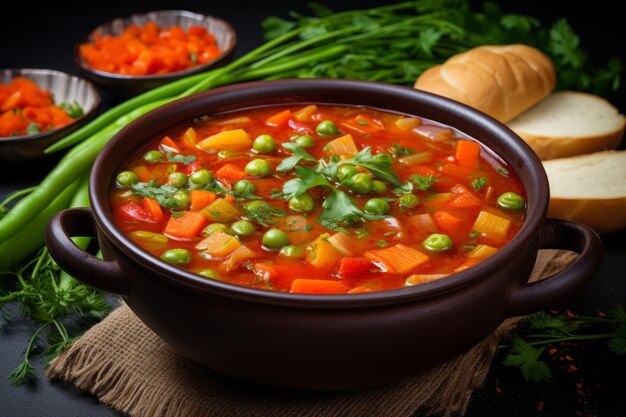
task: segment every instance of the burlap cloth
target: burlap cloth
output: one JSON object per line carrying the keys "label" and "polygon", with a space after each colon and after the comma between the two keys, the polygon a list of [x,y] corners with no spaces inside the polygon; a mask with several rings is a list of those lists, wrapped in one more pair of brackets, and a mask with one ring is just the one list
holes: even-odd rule
{"label": "burlap cloth", "polygon": [[[297,392],[257,386],[238,381],[204,368],[182,357],[144,325],[126,305],[121,305],[103,321],[96,325],[49,364],[48,374],[50,378],[68,381],[98,397],[101,402],[133,417],[269,416],[273,417],[338,416],[385,416],[392,417],[436,414],[445,416],[462,415],[467,408],[472,392],[481,385],[489,369],[499,341],[518,323],[519,319],[508,319],[491,335],[471,350],[428,372],[422,373],[398,384],[357,391],[321,393],[317,392]],[[576,256],[568,252],[541,251],[530,281],[553,274],[571,262]]]}

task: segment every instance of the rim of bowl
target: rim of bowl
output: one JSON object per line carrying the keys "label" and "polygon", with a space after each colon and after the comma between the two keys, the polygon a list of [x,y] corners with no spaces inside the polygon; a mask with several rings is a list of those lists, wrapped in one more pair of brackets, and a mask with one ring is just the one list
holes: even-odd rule
{"label": "rim of bowl", "polygon": [[[131,15],[115,18],[99,25],[86,34],[81,36],[74,46],[74,60],[81,69],[85,71],[101,77],[121,81],[141,81],[160,80],[186,76],[201,72],[209,69],[232,54],[237,44],[237,36],[235,31],[231,24],[223,18],[185,10],[156,10],[142,13],[136,13]],[[173,14],[186,16],[200,19],[207,22],[212,21],[223,24],[229,36],[226,49],[222,50],[222,53],[214,59],[206,63],[186,69],[174,72],[163,74],[137,75],[118,74],[95,69],[89,66],[80,53],[80,45],[84,43],[92,43],[91,36],[101,28],[109,25],[118,20],[123,22],[125,28],[129,26],[128,21],[138,17],[144,17],[151,14],[158,15],[166,15]]]}
{"label": "rim of bowl", "polygon": [[45,69],[19,68],[7,68],[0,69],[0,73],[9,72],[12,74],[12,79],[21,76],[27,77],[28,74],[34,74],[51,75],[55,77],[61,77],[70,80],[74,79],[84,84],[89,92],[94,98],[93,106],[89,110],[83,109],[83,115],[73,120],[73,122],[61,127],[43,132],[29,135],[9,136],[0,137],[0,143],[9,141],[16,142],[21,142],[43,138],[70,128],[77,124],[90,119],[98,109],[101,102],[101,97],[93,83],[81,77],[57,70]]}
{"label": "rim of bowl", "polygon": [[[374,82],[338,79],[287,79],[245,83],[219,88],[169,103],[137,119],[121,130],[103,149],[95,161],[90,179],[90,199],[100,231],[120,250],[143,267],[163,275],[168,282],[197,290],[252,302],[302,308],[354,308],[389,305],[431,298],[461,289],[485,278],[504,265],[535,237],[546,216],[549,199],[549,191],[547,177],[540,161],[528,145],[511,130],[486,114],[458,102],[433,94],[401,86]],[[165,118],[170,111],[190,111],[194,104],[210,96],[243,90],[250,94],[254,90],[271,91],[283,87],[286,91],[280,96],[286,98],[299,98],[305,89],[310,95],[319,88],[348,89],[367,89],[368,93],[407,97],[413,95],[421,106],[434,107],[461,118],[485,131],[482,136],[488,135],[503,141],[503,146],[512,154],[506,156],[493,152],[514,170],[524,185],[527,198],[526,218],[521,228],[511,241],[491,257],[466,270],[450,275],[444,279],[409,287],[359,294],[317,295],[286,293],[252,288],[204,278],[198,275],[166,263],[138,246],[117,227],[108,204],[109,190],[98,190],[98,178],[104,174],[112,184],[111,164],[104,164],[109,159],[120,160],[119,153],[115,153],[116,144],[122,140],[126,134],[151,123],[151,121]],[[458,131],[483,143],[477,138],[452,125]],[[306,103],[306,99],[284,103]],[[379,110],[396,111],[379,105]],[[327,104],[341,104],[329,99]],[[255,106],[241,106],[241,110]],[[139,146],[134,148],[134,152],[139,151]],[[525,179],[519,171],[524,171]],[[172,127],[180,123],[171,123]],[[376,106],[363,105],[372,108]],[[130,152],[124,161],[130,157]]]}

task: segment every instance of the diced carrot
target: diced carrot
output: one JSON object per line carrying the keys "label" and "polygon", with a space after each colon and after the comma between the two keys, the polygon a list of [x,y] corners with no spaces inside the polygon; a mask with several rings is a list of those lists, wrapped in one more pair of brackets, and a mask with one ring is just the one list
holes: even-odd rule
{"label": "diced carrot", "polygon": [[264,263],[255,263],[252,269],[256,276],[265,281],[271,281],[275,279],[278,275],[278,271],[272,266],[268,264]]}
{"label": "diced carrot", "polygon": [[311,279],[294,279],[291,284],[290,293],[315,294],[342,294],[346,293],[351,289],[348,285],[340,281]]}
{"label": "diced carrot", "polygon": [[328,242],[330,242],[337,251],[343,256],[354,256],[356,252],[356,242],[348,233],[344,232],[338,232],[328,238]]}
{"label": "diced carrot", "polygon": [[211,221],[216,222],[227,222],[232,220],[237,217],[240,213],[240,211],[228,201],[222,198],[217,198],[217,199],[202,209],[198,213],[202,214]]}
{"label": "diced carrot", "polygon": [[241,246],[241,244],[237,238],[222,231],[218,231],[213,233],[198,243],[195,248],[202,251],[214,258],[221,258],[225,257]]}
{"label": "diced carrot", "polygon": [[148,182],[152,177],[151,173],[148,169],[148,168],[143,165],[139,165],[131,169],[131,171],[137,175],[138,179],[142,182]]}
{"label": "diced carrot", "polygon": [[455,197],[451,200],[447,202],[447,206],[458,208],[472,208],[481,207],[483,204],[481,200],[470,192],[460,194]]}
{"label": "diced carrot", "polygon": [[367,271],[373,267],[371,260],[366,258],[342,257],[339,262],[339,266],[337,272],[338,275],[343,278],[346,278],[360,274]]}
{"label": "diced carrot", "polygon": [[168,136],[165,136],[161,141],[160,145],[163,150],[175,153],[180,153],[181,151],[180,147]]}
{"label": "diced carrot", "polygon": [[190,239],[200,233],[206,223],[206,219],[204,215],[198,213],[186,211],[182,215],[170,217],[164,231],[164,234],[175,239],[186,240]]}
{"label": "diced carrot", "polygon": [[215,172],[215,176],[218,178],[230,181],[237,181],[248,176],[245,171],[237,166],[232,164],[226,164],[221,167]]}
{"label": "diced carrot", "polygon": [[224,267],[227,272],[233,270],[239,266],[239,264],[245,260],[253,258],[257,256],[254,252],[245,245],[242,245],[235,249],[224,263]]}
{"label": "diced carrot", "polygon": [[434,281],[449,276],[449,274],[414,274],[410,276],[405,280],[405,286],[410,286],[417,285]]}
{"label": "diced carrot", "polygon": [[316,105],[308,105],[294,112],[293,115],[296,120],[300,122],[304,122],[309,121],[311,117],[318,109]]}
{"label": "diced carrot", "polygon": [[327,144],[327,148],[330,153],[337,155],[350,157],[355,155],[358,153],[358,149],[351,134],[347,134],[333,140]]}
{"label": "diced carrot", "polygon": [[459,179],[467,179],[476,171],[473,169],[455,164],[448,163],[441,167],[441,171],[445,174]]}
{"label": "diced carrot", "polygon": [[397,244],[397,245],[377,250],[368,251],[364,253],[365,257],[372,260],[375,264],[383,266],[387,270],[394,273],[407,273],[424,263],[428,262],[429,258],[428,256],[417,250],[403,244]]}
{"label": "diced carrot", "polygon": [[328,240],[330,234],[326,233],[319,236],[310,246],[310,250],[307,254],[306,259],[311,265],[317,268],[332,268],[334,266],[341,256],[331,243]]}
{"label": "diced carrot", "polygon": [[288,122],[292,115],[291,110],[285,110],[271,116],[265,121],[266,125],[280,127],[284,127]]}
{"label": "diced carrot", "polygon": [[163,212],[157,200],[147,197],[143,197],[142,204],[143,208],[147,210],[155,221],[159,222],[163,220],[164,216]]}
{"label": "diced carrot", "polygon": [[472,230],[479,233],[488,239],[498,242],[505,238],[512,222],[504,216],[491,213],[486,210],[481,210],[472,227]]}
{"label": "diced carrot", "polygon": [[205,151],[208,150],[218,150],[226,148],[234,148],[232,147],[241,148],[248,147],[252,144],[252,140],[249,134],[244,129],[236,129],[232,130],[228,130],[220,132],[200,141],[196,146],[198,148]]}
{"label": "diced carrot", "polygon": [[479,161],[480,149],[480,145],[476,142],[464,140],[459,140],[456,144],[455,153],[455,157],[458,164],[464,167],[474,167],[478,165]]}
{"label": "diced carrot", "polygon": [[462,223],[462,220],[446,211],[440,210],[433,213],[432,215],[439,230],[440,230],[446,233],[455,233]]}
{"label": "diced carrot", "polygon": [[190,199],[191,203],[190,207],[191,211],[197,211],[202,209],[212,202],[216,199],[216,195],[214,192],[201,190],[190,190]]}

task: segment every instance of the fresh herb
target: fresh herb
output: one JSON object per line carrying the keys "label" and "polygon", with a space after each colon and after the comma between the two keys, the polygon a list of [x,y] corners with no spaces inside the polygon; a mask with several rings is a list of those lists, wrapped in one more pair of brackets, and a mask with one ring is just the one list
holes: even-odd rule
{"label": "fresh herb", "polygon": [[487,186],[487,178],[485,177],[478,177],[480,178],[476,178],[472,181],[471,185],[476,191],[480,191],[486,184]]}
{"label": "fresh herb", "polygon": [[320,173],[311,168],[307,167],[297,166],[295,172],[298,178],[287,181],[283,186],[283,195],[285,199],[289,199],[295,196],[301,195],[310,189],[319,186],[334,189],[334,188],[324,176]]}
{"label": "fresh herb", "polygon": [[362,211],[346,193],[337,189],[327,197],[322,204],[323,210],[321,215],[317,220],[324,227],[336,230],[346,231],[343,226],[353,226],[363,220],[378,220],[389,216],[383,215],[373,215]]}
{"label": "fresh herb", "polygon": [[389,148],[389,152],[394,155],[409,155],[415,152],[415,150],[408,148],[403,147],[397,144],[394,144],[393,147]]}
{"label": "fresh herb", "polygon": [[557,346],[564,342],[572,342],[588,340],[607,340],[608,347],[612,352],[622,355],[626,354],[626,312],[623,306],[619,305],[605,313],[595,316],[578,316],[568,311],[568,314],[551,314],[540,312],[531,315],[525,325],[519,330],[517,335],[512,336],[509,344],[499,346],[508,350],[503,364],[519,368],[526,380],[539,381],[551,378],[551,374],[547,363],[541,359],[542,354],[547,346]]}
{"label": "fresh herb", "polygon": [[193,162],[197,159],[196,155],[186,155],[178,154],[167,151],[165,152],[168,163],[169,162],[178,163],[186,164],[185,165],[189,164]]}
{"label": "fresh herb", "polygon": [[421,191],[426,191],[430,189],[433,183],[439,182],[440,179],[429,174],[427,175],[415,174],[410,176],[410,180],[414,183],[416,188]]}
{"label": "fresh herb", "polygon": [[478,235],[479,233],[474,231],[470,231],[472,232],[469,232],[469,235],[470,239],[475,239]]}
{"label": "fresh herb", "polygon": [[391,169],[392,161],[391,157],[387,154],[381,153],[374,155],[371,154],[372,146],[368,146],[363,149],[355,156],[345,161],[346,163],[362,167],[367,169],[376,177],[397,186],[402,185],[397,174]]}
{"label": "fresh herb", "polygon": [[299,145],[292,142],[282,143],[282,147],[283,147],[293,153],[293,155],[287,158],[283,159],[281,163],[277,166],[276,171],[281,172],[287,172],[294,168],[301,160],[312,162],[317,162],[317,160],[307,152]]}
{"label": "fresh herb", "polygon": [[498,173],[504,176],[505,176],[509,175],[509,171],[503,167],[498,167],[497,170]]}
{"label": "fresh herb", "polygon": [[381,247],[385,247],[389,245],[389,242],[388,242],[384,240],[377,240],[376,243],[377,246],[383,248]]}
{"label": "fresh herb", "polygon": [[41,132],[41,130],[38,124],[33,122],[34,123],[30,123],[27,127],[26,132],[28,135],[36,134]]}
{"label": "fresh herb", "polygon": [[245,204],[239,207],[244,210],[244,216],[247,220],[256,222],[262,226],[268,227],[276,223],[279,218],[285,216],[286,212],[281,208],[262,202],[255,202],[250,204]]}
{"label": "fresh herb", "polygon": [[64,110],[67,115],[71,118],[75,119],[80,117],[84,115],[84,112],[80,104],[76,101],[72,102],[73,103],[65,102],[59,104],[59,107]]}
{"label": "fresh herb", "polygon": [[179,189],[170,185],[157,183],[153,178],[148,182],[142,182],[135,184],[131,187],[131,191],[135,194],[154,199],[162,206],[169,209],[178,209],[182,208],[181,201],[171,196]]}
{"label": "fresh herb", "polygon": [[272,199],[283,199],[283,192],[276,188],[273,188],[270,190],[270,194],[269,198]]}

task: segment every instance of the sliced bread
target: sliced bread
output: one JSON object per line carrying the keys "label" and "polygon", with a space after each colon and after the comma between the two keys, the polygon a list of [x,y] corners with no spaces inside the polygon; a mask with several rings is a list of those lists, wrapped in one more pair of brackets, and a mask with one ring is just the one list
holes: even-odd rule
{"label": "sliced bread", "polygon": [[609,233],[617,230],[626,227],[626,150],[624,151],[607,151],[567,158],[550,160],[543,163],[549,181],[551,194],[549,212],[549,216],[583,223],[600,233]]}
{"label": "sliced bread", "polygon": [[605,99],[591,94],[568,91],[554,93],[506,124],[528,143],[542,160],[561,158],[605,150],[617,148],[623,135],[626,124],[626,118],[613,106]]}

